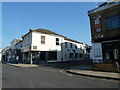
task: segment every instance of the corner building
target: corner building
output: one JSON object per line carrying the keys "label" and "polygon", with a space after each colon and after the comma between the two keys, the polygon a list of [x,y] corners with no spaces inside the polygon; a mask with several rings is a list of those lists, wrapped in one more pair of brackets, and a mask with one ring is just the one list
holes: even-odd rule
{"label": "corner building", "polygon": [[92,48],[93,54],[93,58],[94,62],[101,63],[111,63],[118,62],[119,66],[120,64],[120,1],[118,2],[106,2],[100,5],[96,8],[92,10],[88,11],[88,15],[90,19],[91,28]]}

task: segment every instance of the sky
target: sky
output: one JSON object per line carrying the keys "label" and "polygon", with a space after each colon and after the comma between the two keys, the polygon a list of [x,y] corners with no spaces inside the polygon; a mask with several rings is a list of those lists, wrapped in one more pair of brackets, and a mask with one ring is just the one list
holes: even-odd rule
{"label": "sky", "polygon": [[41,28],[50,30],[59,34],[67,37],[77,41],[86,43],[89,45],[91,45],[91,38],[90,23],[88,15],[88,11],[95,8],[96,7],[96,3],[94,2],[3,2],[2,5],[2,47],[10,46],[10,42],[15,38],[21,38],[22,35],[26,34],[29,30],[30,29],[36,29]]}

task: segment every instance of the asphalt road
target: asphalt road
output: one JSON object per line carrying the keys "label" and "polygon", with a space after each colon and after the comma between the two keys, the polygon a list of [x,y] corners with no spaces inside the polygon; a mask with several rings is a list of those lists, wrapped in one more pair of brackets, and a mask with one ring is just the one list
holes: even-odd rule
{"label": "asphalt road", "polygon": [[2,66],[3,73],[2,71],[2,87],[5,88],[118,88],[118,82],[116,81],[102,80],[100,79],[88,78],[72,75],[70,75],[66,73],[62,72],[62,70],[60,69],[51,68],[47,67],[33,68],[26,68],[16,67],[4,64]]}

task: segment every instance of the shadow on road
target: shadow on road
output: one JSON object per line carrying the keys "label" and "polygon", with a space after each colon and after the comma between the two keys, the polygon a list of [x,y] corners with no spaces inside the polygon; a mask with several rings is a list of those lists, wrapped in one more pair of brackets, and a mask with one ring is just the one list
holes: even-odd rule
{"label": "shadow on road", "polygon": [[[42,66],[45,66],[59,69],[68,69],[72,68],[77,69],[90,69],[91,66],[92,68],[92,60],[86,59],[85,60],[81,60],[77,61],[79,60],[75,61],[71,61],[63,62],[59,62],[49,63],[45,65]],[[87,68],[84,68],[85,67]]]}

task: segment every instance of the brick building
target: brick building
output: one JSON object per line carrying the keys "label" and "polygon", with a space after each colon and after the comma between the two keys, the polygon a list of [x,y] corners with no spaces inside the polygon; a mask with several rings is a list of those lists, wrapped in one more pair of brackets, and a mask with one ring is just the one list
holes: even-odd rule
{"label": "brick building", "polygon": [[90,19],[91,28],[92,48],[93,54],[93,58],[94,62],[101,63],[111,63],[118,62],[120,66],[120,1],[117,2],[106,2],[100,5],[94,9],[89,11],[88,10],[88,15]]}

